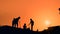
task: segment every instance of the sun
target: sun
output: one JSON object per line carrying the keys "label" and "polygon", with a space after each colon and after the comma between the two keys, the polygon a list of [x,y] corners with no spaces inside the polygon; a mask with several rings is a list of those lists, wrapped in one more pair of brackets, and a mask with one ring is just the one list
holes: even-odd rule
{"label": "sun", "polygon": [[49,26],[50,25],[50,21],[48,20],[46,20],[45,23],[46,26]]}

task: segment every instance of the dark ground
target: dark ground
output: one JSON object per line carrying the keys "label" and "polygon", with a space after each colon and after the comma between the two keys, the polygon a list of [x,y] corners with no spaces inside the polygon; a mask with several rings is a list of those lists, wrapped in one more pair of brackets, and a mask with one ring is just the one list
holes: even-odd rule
{"label": "dark ground", "polygon": [[56,26],[50,27],[46,30],[38,32],[39,31],[32,31],[29,29],[25,29],[17,28],[9,26],[0,26],[0,34],[60,34],[60,26]]}

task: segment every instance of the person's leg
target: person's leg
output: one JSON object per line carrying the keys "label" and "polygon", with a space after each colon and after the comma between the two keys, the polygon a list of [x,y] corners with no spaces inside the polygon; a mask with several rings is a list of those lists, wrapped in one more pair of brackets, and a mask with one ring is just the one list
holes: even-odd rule
{"label": "person's leg", "polygon": [[31,24],[31,29],[33,32],[33,26]]}
{"label": "person's leg", "polygon": [[18,22],[17,24],[17,29],[18,27]]}
{"label": "person's leg", "polygon": [[15,27],[15,25],[16,24],[12,23],[12,27]]}
{"label": "person's leg", "polygon": [[14,27],[16,27],[16,24],[14,24]]}
{"label": "person's leg", "polygon": [[13,24],[12,22],[12,26],[13,28]]}
{"label": "person's leg", "polygon": [[32,27],[32,32],[33,30],[33,25]]}

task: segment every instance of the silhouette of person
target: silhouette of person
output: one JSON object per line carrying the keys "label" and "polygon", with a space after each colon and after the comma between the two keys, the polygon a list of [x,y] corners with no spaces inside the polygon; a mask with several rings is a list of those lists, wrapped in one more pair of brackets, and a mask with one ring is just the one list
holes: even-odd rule
{"label": "silhouette of person", "polygon": [[60,12],[60,7],[59,10]]}
{"label": "silhouette of person", "polygon": [[60,7],[59,9],[59,15],[60,13]]}
{"label": "silhouette of person", "polygon": [[27,28],[26,23],[25,23],[23,27],[23,29],[26,29]]}
{"label": "silhouette of person", "polygon": [[18,18],[14,18],[12,22],[12,27],[17,27],[18,29],[18,22],[20,18],[19,16]]}
{"label": "silhouette of person", "polygon": [[33,29],[34,21],[31,19],[30,18],[31,29],[33,32]]}

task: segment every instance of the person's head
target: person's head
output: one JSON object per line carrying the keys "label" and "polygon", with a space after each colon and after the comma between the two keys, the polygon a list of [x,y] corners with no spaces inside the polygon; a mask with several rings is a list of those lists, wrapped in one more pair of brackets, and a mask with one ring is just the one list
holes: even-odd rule
{"label": "person's head", "polygon": [[30,20],[32,20],[31,18]]}
{"label": "person's head", "polygon": [[26,25],[26,23],[23,24]]}
{"label": "person's head", "polygon": [[59,10],[60,12],[60,7]]}
{"label": "person's head", "polygon": [[17,18],[20,19],[20,16]]}

